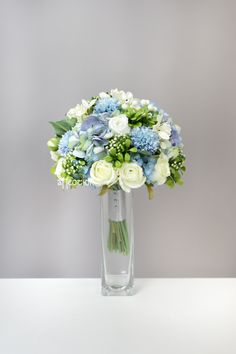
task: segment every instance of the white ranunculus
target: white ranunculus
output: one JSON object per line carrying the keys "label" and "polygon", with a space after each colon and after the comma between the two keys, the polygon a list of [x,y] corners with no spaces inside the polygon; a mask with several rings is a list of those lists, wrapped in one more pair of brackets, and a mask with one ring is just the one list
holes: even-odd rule
{"label": "white ranunculus", "polygon": [[151,178],[153,182],[159,184],[157,185],[161,185],[165,183],[168,176],[170,176],[170,170],[169,165],[168,158],[165,154],[161,153],[154,168],[154,170]]}
{"label": "white ranunculus", "polygon": [[109,186],[115,183],[117,179],[117,172],[113,167],[111,163],[107,162],[104,160],[100,160],[95,162],[94,162],[91,168],[90,173],[90,178],[88,179],[89,183],[90,183],[96,186],[100,186],[107,185]]}
{"label": "white ranunculus", "polygon": [[147,178],[143,175],[143,171],[141,167],[136,163],[124,163],[120,169],[119,170],[119,183],[122,189],[126,192],[130,192],[132,188],[138,188],[142,186],[145,182]]}
{"label": "white ranunculus", "polygon": [[128,124],[128,118],[123,114],[112,117],[112,118],[109,119],[109,128],[114,134],[121,135],[127,134],[130,132],[130,128]]}

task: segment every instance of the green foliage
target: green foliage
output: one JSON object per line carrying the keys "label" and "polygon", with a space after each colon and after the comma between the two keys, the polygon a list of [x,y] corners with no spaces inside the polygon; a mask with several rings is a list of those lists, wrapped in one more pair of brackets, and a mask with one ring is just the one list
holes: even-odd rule
{"label": "green foliage", "polygon": [[180,185],[183,185],[182,174],[186,171],[186,167],[183,165],[186,159],[182,152],[180,151],[179,155],[177,157],[173,158],[171,158],[169,162],[171,175],[167,178],[166,184],[171,188],[173,188],[176,183]]}
{"label": "green foliage", "polygon": [[60,139],[58,137],[54,137],[50,139],[47,143],[48,149],[51,151],[56,151],[58,150],[58,146]]}
{"label": "green foliage", "polygon": [[53,127],[57,136],[58,137],[62,137],[63,134],[69,130],[70,130],[76,125],[77,121],[77,119],[75,118],[66,118],[66,119],[58,121],[51,121],[49,122]]}
{"label": "green foliage", "polygon": [[83,159],[79,159],[72,155],[67,155],[64,160],[62,165],[64,170],[61,175],[69,185],[73,185],[75,186],[83,183],[85,177],[84,175],[84,171],[83,167],[87,164],[86,163]]}
{"label": "green foliage", "polygon": [[132,107],[128,107],[124,112],[125,114],[128,118],[129,122],[129,126],[133,127],[137,127],[144,126],[151,127],[156,124],[157,120],[158,112],[155,112],[149,111],[148,106],[144,106],[144,107],[137,109]]}
{"label": "green foliage", "polygon": [[107,154],[108,154],[105,158],[106,162],[111,162],[116,168],[120,168],[124,162],[130,162],[131,157],[131,153],[133,153],[137,152],[137,148],[135,147],[131,147],[131,141],[128,135],[123,135],[121,136],[116,136],[111,139],[107,147]]}

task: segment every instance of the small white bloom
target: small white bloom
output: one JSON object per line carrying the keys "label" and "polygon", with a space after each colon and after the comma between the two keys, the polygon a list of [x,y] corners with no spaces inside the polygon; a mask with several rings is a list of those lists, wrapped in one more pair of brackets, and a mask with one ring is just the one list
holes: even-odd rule
{"label": "small white bloom", "polygon": [[115,183],[117,179],[117,172],[113,167],[111,163],[107,162],[104,160],[101,160],[94,162],[91,168],[90,173],[90,177],[88,180],[88,182],[96,186],[100,186],[107,185],[109,186]]}
{"label": "small white bloom", "polygon": [[172,145],[170,141],[168,140],[164,140],[160,142],[160,146],[162,150],[165,150],[171,148]]}
{"label": "small white bloom", "polygon": [[149,100],[141,99],[140,104],[142,105],[140,106],[145,106],[150,104],[150,101]]}
{"label": "small white bloom", "polygon": [[130,106],[136,109],[142,108],[141,107],[140,100],[135,98],[136,99],[133,99],[130,105],[132,105]]}
{"label": "small white bloom", "polygon": [[93,150],[94,154],[98,154],[102,152],[104,149],[104,147],[102,146],[97,146],[96,148],[95,146]]}
{"label": "small white bloom", "polygon": [[133,94],[130,92],[125,93],[124,91],[120,91],[117,89],[112,89],[110,93],[112,97],[116,99],[123,105],[123,104],[127,104],[128,105],[132,103],[133,99]]}
{"label": "small white bloom", "polygon": [[168,153],[168,157],[169,159],[172,158],[176,158],[179,154],[179,148],[177,147],[171,147],[173,148],[169,149]]}
{"label": "small white bloom", "polygon": [[100,92],[102,93],[99,93],[99,97],[102,98],[109,98],[110,96],[110,95],[104,92]]}
{"label": "small white bloom", "polygon": [[59,180],[63,180],[63,177],[62,179],[61,175],[64,171],[63,164],[64,158],[60,158],[57,163],[56,170],[55,169],[55,174],[58,178]]}
{"label": "small white bloom", "polygon": [[170,176],[170,170],[169,165],[168,158],[165,154],[161,153],[154,168],[154,170],[152,176],[152,180],[153,182],[159,184],[157,185],[161,185],[165,183],[168,176]]}
{"label": "small white bloom", "polygon": [[94,99],[90,101],[84,100],[83,99],[81,104],[77,104],[76,106],[72,108],[68,111],[67,116],[69,118],[77,118],[78,122],[81,122],[83,119],[83,117],[86,113],[89,108],[95,104],[96,100],[97,99]]}
{"label": "small white bloom", "polygon": [[68,146],[71,150],[72,149],[79,143],[79,137],[75,135],[73,135],[69,138]]}
{"label": "small white bloom", "polygon": [[119,170],[119,183],[122,189],[126,192],[130,192],[132,188],[138,188],[142,186],[145,182],[147,178],[143,175],[143,171],[141,167],[136,163],[124,163],[120,169]]}
{"label": "small white bloom", "polygon": [[51,159],[54,161],[58,161],[58,160],[60,156],[58,153],[59,152],[54,151],[50,151]]}
{"label": "small white bloom", "polygon": [[114,134],[121,135],[127,134],[130,132],[130,128],[128,124],[128,117],[123,114],[112,117],[112,118],[109,119],[109,128]]}
{"label": "small white bloom", "polygon": [[167,122],[163,122],[163,115],[161,114],[162,115],[158,115],[157,119],[158,119],[157,123],[153,126],[153,130],[156,131],[160,138],[161,139],[165,140],[169,140],[171,133],[171,127],[169,123]]}
{"label": "small white bloom", "polygon": [[151,104],[148,104],[148,107],[149,111],[156,112],[158,110],[157,107],[155,107],[153,103],[149,103]]}

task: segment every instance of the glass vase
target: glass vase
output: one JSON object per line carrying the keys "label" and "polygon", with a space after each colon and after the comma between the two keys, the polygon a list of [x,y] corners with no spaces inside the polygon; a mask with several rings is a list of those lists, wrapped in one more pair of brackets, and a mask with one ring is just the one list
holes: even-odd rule
{"label": "glass vase", "polygon": [[126,193],[121,190],[113,190],[109,189],[107,193],[101,197],[101,225],[102,247],[102,294],[106,296],[121,296],[132,295],[133,289],[133,273],[134,251],[133,219],[132,198],[132,193]]}

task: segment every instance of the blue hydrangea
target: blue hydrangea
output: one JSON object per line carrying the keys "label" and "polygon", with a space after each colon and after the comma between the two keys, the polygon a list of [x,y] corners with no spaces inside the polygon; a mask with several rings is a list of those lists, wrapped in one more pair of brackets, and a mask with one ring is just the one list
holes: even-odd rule
{"label": "blue hydrangea", "polygon": [[136,154],[132,157],[132,161],[134,161],[138,163],[141,168],[142,166],[144,173],[144,174],[146,177],[147,184],[148,183],[152,183],[152,177],[153,171],[157,161],[154,157],[150,156],[141,156],[140,154]]}
{"label": "blue hydrangea", "polygon": [[111,113],[115,111],[119,108],[120,104],[115,98],[107,97],[109,98],[103,98],[98,100],[95,106],[94,112],[98,114],[103,113]]}
{"label": "blue hydrangea", "polygon": [[131,139],[134,146],[140,151],[146,151],[151,153],[155,153],[157,151],[159,144],[159,139],[157,134],[151,129],[147,127],[142,126],[137,128],[132,129],[131,134]]}
{"label": "blue hydrangea", "polygon": [[60,140],[58,150],[59,154],[63,155],[61,156],[66,156],[68,153],[72,151],[72,149],[68,147],[69,142],[69,138],[73,135],[73,133],[70,129],[70,131],[68,131],[64,134]]}

